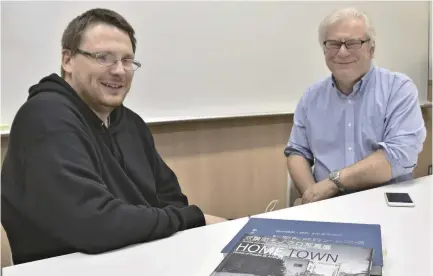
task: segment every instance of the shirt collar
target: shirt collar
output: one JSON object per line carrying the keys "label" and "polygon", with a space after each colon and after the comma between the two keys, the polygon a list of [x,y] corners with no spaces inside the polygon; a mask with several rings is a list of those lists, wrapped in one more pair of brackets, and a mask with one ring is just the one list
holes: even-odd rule
{"label": "shirt collar", "polygon": [[[355,94],[359,91],[363,91],[374,70],[376,66],[372,63],[368,72],[362,76],[360,80],[356,83],[355,84],[353,88],[353,92],[351,93]],[[331,79],[332,87],[335,88],[336,88],[336,83],[335,79],[333,75],[331,75]]]}

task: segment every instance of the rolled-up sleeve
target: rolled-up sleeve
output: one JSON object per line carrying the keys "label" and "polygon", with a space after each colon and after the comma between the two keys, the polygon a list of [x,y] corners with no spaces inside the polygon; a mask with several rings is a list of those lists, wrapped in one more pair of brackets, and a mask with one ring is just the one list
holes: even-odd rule
{"label": "rolled-up sleeve", "polygon": [[377,144],[385,150],[387,158],[392,167],[392,177],[394,178],[411,173],[417,163],[418,155],[422,150],[426,135],[426,130],[418,98],[418,91],[414,83],[410,79],[407,79],[395,85],[395,89],[390,97],[386,114],[385,129],[383,141]]}
{"label": "rolled-up sleeve", "polygon": [[296,108],[294,115],[293,124],[288,143],[284,151],[285,156],[287,157],[292,154],[296,154],[300,155],[304,157],[312,164],[314,159],[311,151],[309,145],[306,128],[306,98],[304,95],[301,99]]}

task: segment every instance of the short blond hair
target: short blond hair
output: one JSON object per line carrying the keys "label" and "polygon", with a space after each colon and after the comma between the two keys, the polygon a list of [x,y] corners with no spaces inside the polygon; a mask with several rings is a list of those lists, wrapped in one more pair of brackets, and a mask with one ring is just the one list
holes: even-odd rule
{"label": "short blond hair", "polygon": [[373,48],[375,45],[376,33],[373,25],[371,20],[366,13],[359,10],[355,8],[345,8],[339,9],[334,11],[326,17],[321,23],[318,30],[319,40],[321,47],[323,47],[323,44],[326,39],[327,32],[329,27],[345,19],[352,18],[358,18],[363,20],[366,27],[366,34],[370,40]]}

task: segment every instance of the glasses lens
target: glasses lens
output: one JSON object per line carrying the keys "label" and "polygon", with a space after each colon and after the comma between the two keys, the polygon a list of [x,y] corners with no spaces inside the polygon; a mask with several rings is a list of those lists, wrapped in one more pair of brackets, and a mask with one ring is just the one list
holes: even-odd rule
{"label": "glasses lens", "polygon": [[[116,56],[112,54],[106,53],[99,53],[96,58],[96,59],[100,64],[108,67],[114,65],[117,61]],[[125,70],[129,71],[133,71],[137,70],[140,66],[140,63],[131,59],[126,58],[128,59],[122,59],[122,65]]]}
{"label": "glasses lens", "polygon": [[362,43],[360,40],[351,40],[346,42],[346,47],[349,49],[357,49],[361,47]]}
{"label": "glasses lens", "polygon": [[131,59],[123,59],[122,62],[124,69],[129,71],[133,71],[137,70],[140,66],[140,64],[138,62]]}
{"label": "glasses lens", "polygon": [[114,64],[116,61],[116,60],[115,56],[110,54],[105,53],[101,53],[99,54],[98,54],[97,58],[96,58],[99,63],[106,66],[110,66]]}
{"label": "glasses lens", "polygon": [[338,41],[328,40],[330,41],[326,41],[325,46],[326,48],[331,49],[340,49],[342,43]]}

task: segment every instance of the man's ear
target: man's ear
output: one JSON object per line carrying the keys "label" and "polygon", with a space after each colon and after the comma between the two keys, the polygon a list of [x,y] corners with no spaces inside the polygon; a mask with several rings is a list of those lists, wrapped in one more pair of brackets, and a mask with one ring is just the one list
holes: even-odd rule
{"label": "man's ear", "polygon": [[72,65],[72,58],[71,51],[67,49],[63,49],[62,52],[62,66],[63,70],[67,73],[71,73],[72,69],[71,67]]}
{"label": "man's ear", "polygon": [[375,50],[375,46],[371,46],[370,51],[370,56],[372,60],[374,57]]}

